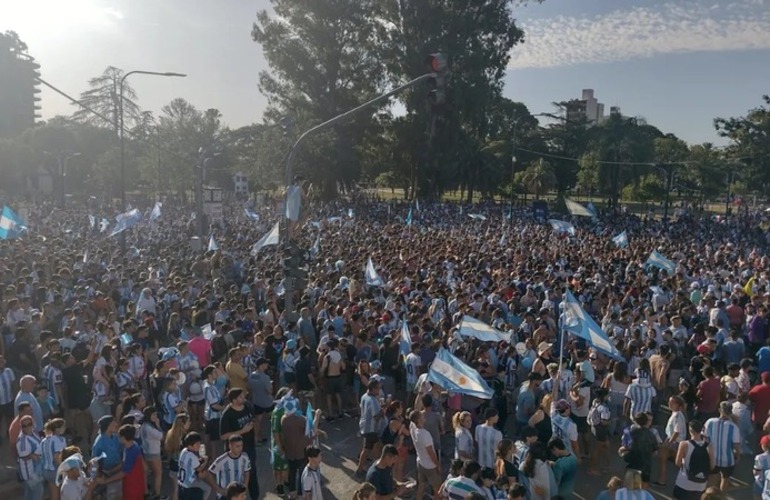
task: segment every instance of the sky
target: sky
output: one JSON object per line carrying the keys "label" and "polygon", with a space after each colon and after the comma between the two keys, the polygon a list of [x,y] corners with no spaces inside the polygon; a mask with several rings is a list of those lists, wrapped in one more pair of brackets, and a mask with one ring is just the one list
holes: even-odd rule
{"label": "sky", "polygon": [[[503,94],[527,105],[532,113],[554,112],[552,102],[579,98],[583,88],[592,88],[605,109],[618,105],[624,115],[642,117],[665,132],[672,132],[691,143],[712,142],[724,144],[713,128],[714,117],[740,116],[760,104],[761,95],[770,92],[770,0],[547,0],[514,7],[517,23],[525,32],[525,42],[513,48]],[[269,0],[62,0],[0,0],[0,31],[15,30],[41,65],[42,78],[75,97],[87,88],[87,80],[112,65],[123,69],[186,73],[187,78],[160,78],[134,74],[129,81],[139,95],[139,106],[156,112],[174,97],[183,97],[201,109],[218,108],[229,126],[236,127],[260,121],[267,102],[256,87],[260,70],[270,70],[250,32],[258,10],[269,8]],[[42,118],[72,113],[74,108],[66,99],[43,87]]]}

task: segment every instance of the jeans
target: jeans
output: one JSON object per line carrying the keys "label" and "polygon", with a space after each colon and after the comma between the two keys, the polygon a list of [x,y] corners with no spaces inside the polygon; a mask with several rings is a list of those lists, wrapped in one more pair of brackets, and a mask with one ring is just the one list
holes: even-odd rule
{"label": "jeans", "polygon": [[44,484],[42,478],[34,478],[36,479],[31,479],[24,482],[24,500],[40,500],[43,498],[44,488]]}
{"label": "jeans", "polygon": [[259,486],[257,477],[256,460],[256,446],[250,446],[248,447],[244,447],[247,455],[251,463],[251,470],[249,474],[249,478],[248,489],[250,498],[255,500],[259,498]]}
{"label": "jeans", "polygon": [[301,491],[301,488],[299,486],[299,479],[301,475],[302,471],[307,463],[307,460],[303,458],[304,459],[292,460],[288,460],[288,489],[290,493],[297,491]]}

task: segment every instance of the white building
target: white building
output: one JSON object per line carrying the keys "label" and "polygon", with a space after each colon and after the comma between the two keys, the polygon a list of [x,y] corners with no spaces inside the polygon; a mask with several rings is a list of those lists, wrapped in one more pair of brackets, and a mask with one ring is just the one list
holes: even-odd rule
{"label": "white building", "polygon": [[249,187],[248,178],[242,172],[238,172],[233,175],[233,181],[234,191],[237,196],[247,196],[249,192]]}
{"label": "white building", "polygon": [[604,110],[604,104],[599,102],[595,96],[593,89],[583,89],[581,99],[576,99],[572,100],[567,103],[567,119],[573,121],[581,121],[585,118],[589,125],[594,125],[599,124],[605,119]]}

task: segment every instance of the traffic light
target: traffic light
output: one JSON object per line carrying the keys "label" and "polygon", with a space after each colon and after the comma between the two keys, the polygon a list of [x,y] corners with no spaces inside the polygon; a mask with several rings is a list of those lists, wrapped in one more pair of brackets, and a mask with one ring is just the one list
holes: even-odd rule
{"label": "traffic light", "polygon": [[306,268],[309,260],[308,251],[302,249],[294,242],[289,242],[285,249],[283,260],[283,273],[285,278],[291,278],[306,282],[308,278],[308,271]]}
{"label": "traffic light", "polygon": [[432,105],[440,105],[445,103],[446,97],[447,60],[445,55],[441,53],[435,53],[427,56],[425,62],[428,72],[434,75],[427,79],[428,89],[428,96],[429,100]]}

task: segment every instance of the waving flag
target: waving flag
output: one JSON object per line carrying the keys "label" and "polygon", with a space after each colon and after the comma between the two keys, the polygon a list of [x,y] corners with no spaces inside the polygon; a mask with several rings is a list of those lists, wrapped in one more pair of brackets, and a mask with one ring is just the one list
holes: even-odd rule
{"label": "waving flag", "polygon": [[405,319],[402,322],[400,340],[399,344],[400,348],[400,354],[403,356],[407,356],[411,351],[411,336],[408,325]]}
{"label": "waving flag", "polygon": [[106,231],[110,224],[109,220],[105,218],[102,218],[100,222],[100,226],[99,229],[100,233],[102,233]]}
{"label": "waving flag", "polygon": [[384,285],[384,282],[379,275],[376,270],[371,257],[369,257],[366,265],[365,274],[365,281],[368,286],[375,286],[380,287]]}
{"label": "waving flag", "polygon": [[405,222],[407,226],[411,226],[412,224],[412,210],[410,206],[409,211],[405,220]]}
{"label": "waving flag", "polygon": [[132,227],[138,223],[142,218],[141,212],[137,209],[132,209],[128,211],[120,214],[116,217],[117,223],[113,231],[110,235],[110,237],[114,236]]}
{"label": "waving flag", "polygon": [[276,222],[272,229],[258,241],[254,244],[251,251],[251,255],[254,256],[265,246],[277,245],[279,242],[279,224],[280,223]]}
{"label": "waving flag", "polygon": [[217,243],[213,235],[211,235],[210,238],[208,245],[208,251],[217,251],[219,248]]}
{"label": "waving flag", "polygon": [[564,199],[566,206],[568,210],[571,215],[576,216],[595,217],[596,213],[591,211],[584,206],[565,197]]}
{"label": "waving flag", "polygon": [[306,437],[311,437],[313,436],[315,424],[314,423],[314,412],[311,404],[308,401],[306,411],[306,422],[305,433]]}
{"label": "waving flag", "polygon": [[478,372],[470,367],[452,354],[447,350],[441,347],[430,367],[427,379],[432,383],[434,383],[451,392],[472,396],[483,399],[491,399],[494,392],[484,380]]}
{"label": "waving flag", "polygon": [[566,233],[574,237],[576,234],[575,229],[573,225],[567,222],[554,219],[549,219],[548,223],[549,222],[554,231],[561,233]]}
{"label": "waving flag", "polygon": [[754,288],[753,290],[755,280],[755,276],[752,276],[743,287],[743,290],[746,295],[751,298],[754,294]]}
{"label": "waving flag", "polygon": [[23,231],[27,229],[26,223],[10,208],[8,206],[4,206],[0,220],[0,239],[8,239],[17,238]]}
{"label": "waving flag", "polygon": [[299,219],[301,206],[301,189],[299,185],[293,185],[288,188],[287,189],[285,211],[286,218],[293,221],[297,221]]}
{"label": "waving flag", "polygon": [[672,261],[664,257],[661,253],[656,250],[653,250],[648,259],[644,264],[645,269],[651,266],[664,270],[670,275],[673,275],[676,269],[676,264]]}
{"label": "waving flag", "polygon": [[485,342],[498,342],[503,341],[510,342],[511,338],[511,334],[500,331],[486,323],[470,316],[464,315],[461,320],[458,332],[462,337],[472,337]]}
{"label": "waving flag", "polygon": [[95,227],[96,221],[95,217],[92,215],[88,215],[90,228],[92,229]]}
{"label": "waving flag", "polygon": [[564,315],[562,323],[562,328],[568,332],[584,339],[592,346],[596,349],[617,360],[621,360],[622,358],[619,352],[596,322],[587,314],[578,301],[570,291],[567,291],[564,303]]}
{"label": "waving flag", "polygon": [[469,213],[468,216],[473,219],[475,220],[479,220],[484,221],[487,219],[485,215],[481,214],[473,213]]}
{"label": "waving flag", "polygon": [[313,257],[317,256],[320,251],[320,230],[319,230],[315,241],[313,245],[310,249],[310,253]]}
{"label": "waving flag", "polygon": [[352,219],[354,216],[354,212],[352,208],[349,208],[348,211],[348,217]]}
{"label": "waving flag", "polygon": [[247,218],[253,221],[259,221],[259,215],[248,208],[245,208],[244,211]]}
{"label": "waving flag", "polygon": [[624,231],[612,238],[613,243],[619,248],[625,248],[627,247],[629,242],[627,234],[627,233],[624,229]]}
{"label": "waving flag", "polygon": [[149,222],[153,222],[161,216],[161,212],[162,204],[161,202],[156,202],[149,216]]}

